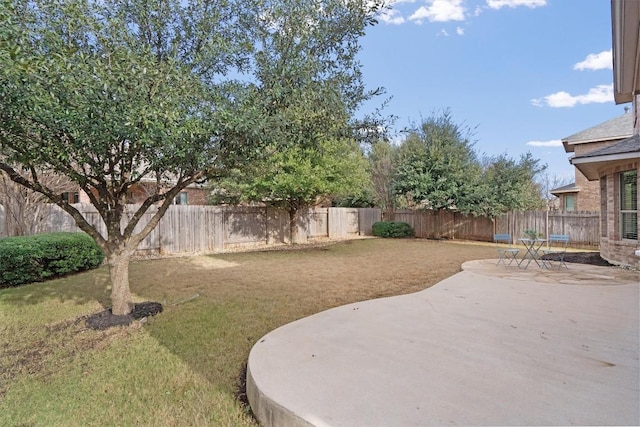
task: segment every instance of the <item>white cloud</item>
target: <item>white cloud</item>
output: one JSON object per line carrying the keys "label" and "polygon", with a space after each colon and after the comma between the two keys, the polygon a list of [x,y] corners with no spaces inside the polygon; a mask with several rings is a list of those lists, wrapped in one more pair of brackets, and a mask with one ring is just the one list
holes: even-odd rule
{"label": "white cloud", "polygon": [[379,18],[382,21],[388,24],[398,25],[402,24],[406,22],[405,18],[401,16],[398,10],[391,9],[387,9],[380,13]]}
{"label": "white cloud", "polygon": [[550,140],[548,141],[530,141],[526,143],[526,145],[536,147],[559,147],[563,146],[563,145],[561,140]]}
{"label": "white cloud", "polygon": [[591,70],[612,69],[612,50],[610,50],[601,52],[597,54],[589,54],[586,59],[582,61],[575,64],[573,68],[575,70]]}
{"label": "white cloud", "polygon": [[457,27],[456,29],[456,33],[461,36],[464,35],[464,29],[461,27]]}
{"label": "white cloud", "polygon": [[426,20],[433,22],[464,21],[465,17],[465,9],[463,6],[463,0],[429,0],[429,6],[422,6],[413,13],[408,19],[420,24]]}
{"label": "white cloud", "polygon": [[547,4],[547,0],[487,0],[487,4],[489,8],[495,9],[499,9],[503,7],[508,7],[513,8],[521,6],[525,6],[530,8],[534,8],[544,6]]}
{"label": "white cloud", "polygon": [[613,84],[607,85],[599,85],[589,90],[587,94],[581,95],[572,95],[564,91],[557,92],[542,98],[534,99],[531,101],[534,106],[541,106],[546,105],[553,108],[573,107],[578,104],[603,103],[609,102],[614,100],[613,93]]}
{"label": "white cloud", "polygon": [[444,29],[442,29],[435,35],[439,37],[442,36],[447,37],[449,36],[448,32]]}

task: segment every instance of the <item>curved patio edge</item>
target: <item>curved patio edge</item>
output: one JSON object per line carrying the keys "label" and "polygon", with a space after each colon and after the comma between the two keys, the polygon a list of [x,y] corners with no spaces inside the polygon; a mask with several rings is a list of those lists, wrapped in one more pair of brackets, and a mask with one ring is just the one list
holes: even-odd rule
{"label": "curved patio edge", "polygon": [[253,414],[262,426],[278,426],[301,427],[312,427],[312,425],[305,421],[294,413],[276,402],[261,392],[255,382],[248,362],[246,377],[246,392]]}
{"label": "curved patio edge", "polygon": [[550,281],[547,272],[502,269],[496,274],[487,274],[493,269],[492,262],[465,263],[463,271],[417,293],[372,300],[340,306],[284,325],[263,336],[252,348],[247,363],[247,396],[256,419],[264,427],[350,426],[510,425],[634,425],[640,420],[639,308],[640,286],[636,276],[623,274],[613,281],[605,273],[617,275],[617,270],[570,267],[575,275],[588,278],[587,283]]}

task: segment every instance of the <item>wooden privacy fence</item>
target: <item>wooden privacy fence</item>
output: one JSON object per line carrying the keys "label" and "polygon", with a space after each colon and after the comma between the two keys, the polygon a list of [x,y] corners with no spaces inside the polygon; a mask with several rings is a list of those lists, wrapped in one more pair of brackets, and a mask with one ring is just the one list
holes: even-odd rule
{"label": "wooden privacy fence", "polygon": [[[263,207],[183,206],[175,205],[170,207],[157,226],[139,247],[139,251],[172,254],[207,252],[220,252],[237,247],[270,245],[289,242],[289,218],[286,210]],[[508,213],[493,220],[482,217],[467,216],[451,211],[396,210],[394,220],[410,223],[419,238],[484,241],[491,242],[494,233],[510,233],[514,239],[524,235],[524,230],[534,229],[546,237],[551,234],[569,234],[571,246],[576,248],[599,249],[600,225],[598,212],[530,211]],[[372,224],[382,219],[380,208],[315,208],[300,212],[298,218],[298,242],[326,238],[339,240],[371,235]],[[45,205],[43,209],[48,209],[44,222],[38,226],[37,232],[66,231],[79,231],[71,217],[55,205]],[[75,204],[89,222],[97,226],[102,233],[106,232],[102,221],[94,207],[89,204]],[[148,212],[140,223],[145,225],[153,213]],[[0,205],[0,225],[3,221],[3,211]]]}
{"label": "wooden privacy fence", "polygon": [[484,241],[492,241],[493,233],[493,224],[490,218],[467,216],[453,211],[443,210],[436,211],[414,210],[396,210],[394,214],[394,220],[409,223],[414,229],[417,237],[435,239],[454,239]]}
{"label": "wooden privacy fence", "polygon": [[564,211],[515,211],[506,214],[496,219],[496,232],[509,233],[514,237],[523,236],[525,230],[535,230],[547,239],[550,234],[565,234],[570,236],[569,246],[576,248],[597,249],[600,243],[600,225],[599,212],[585,211],[570,212]]}
{"label": "wooden privacy fence", "polygon": [[[270,245],[289,242],[289,215],[285,210],[265,207],[253,207],[189,206],[171,205],[156,227],[141,243],[138,248],[139,253],[150,252],[164,254],[173,254],[207,252],[219,252],[237,247]],[[347,239],[370,235],[373,223],[381,220],[381,213],[380,209],[317,208],[301,211],[298,215],[298,243],[320,238]],[[37,232],[70,231],[80,231],[71,216],[55,205],[47,205],[48,212],[46,221],[39,225]],[[74,204],[84,217],[102,233],[106,236],[106,228],[96,209],[90,204]],[[134,231],[139,231],[152,217],[155,208],[150,208]],[[131,206],[127,208],[133,214],[136,206]]]}
{"label": "wooden privacy fence", "polygon": [[515,240],[524,236],[524,230],[535,230],[545,238],[552,234],[568,234],[570,238],[569,246],[576,248],[599,249],[600,233],[599,212],[536,211],[518,211],[510,212],[499,217],[493,221],[489,218],[468,216],[452,211],[397,210],[394,215],[395,220],[409,223],[414,229],[417,237],[437,239],[454,239],[492,242],[494,233],[510,233]]}

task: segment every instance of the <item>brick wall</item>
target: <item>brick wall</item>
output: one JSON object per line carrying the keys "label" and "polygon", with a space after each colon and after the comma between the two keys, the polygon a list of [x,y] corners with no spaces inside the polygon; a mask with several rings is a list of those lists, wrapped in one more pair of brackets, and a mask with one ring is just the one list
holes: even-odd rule
{"label": "brick wall", "polygon": [[208,190],[201,188],[187,188],[182,191],[187,192],[188,196],[188,205],[206,205],[208,197]]}
{"label": "brick wall", "polygon": [[575,184],[581,190],[577,193],[576,198],[575,209],[578,211],[598,211],[600,208],[600,185],[599,181],[588,181],[586,177],[576,168],[575,171]]}
{"label": "brick wall", "polygon": [[[600,210],[600,186],[599,181],[588,181],[586,177],[575,167],[575,184],[580,190],[576,198],[576,211],[596,211]],[[574,150],[575,156],[579,156],[584,155],[594,150],[610,145],[616,141],[608,141],[604,142],[594,142],[575,145]]]}
{"label": "brick wall", "polygon": [[[636,240],[621,240],[620,229],[620,198],[619,173],[636,168],[640,171],[640,162],[636,161],[631,161],[602,171],[600,175],[606,175],[606,194],[602,194],[602,197],[606,197],[606,233],[602,232],[600,251],[602,257],[613,264],[630,266],[636,268],[640,268],[640,258],[635,255],[635,251],[640,249],[640,241]],[[637,177],[640,181],[640,172]]]}
{"label": "brick wall", "polygon": [[[206,205],[208,201],[208,191],[204,188],[192,188],[190,187],[183,190],[188,193],[188,205]],[[153,190],[145,191],[143,184],[139,186],[134,186],[129,193],[129,203],[141,203]],[[76,187],[72,188],[76,188],[79,193],[79,203],[91,203],[87,194],[83,191]]]}

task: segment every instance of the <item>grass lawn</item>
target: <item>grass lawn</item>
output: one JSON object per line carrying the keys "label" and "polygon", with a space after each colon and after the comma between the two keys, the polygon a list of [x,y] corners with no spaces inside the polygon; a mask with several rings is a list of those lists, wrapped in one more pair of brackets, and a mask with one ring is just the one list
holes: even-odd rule
{"label": "grass lawn", "polygon": [[140,261],[130,264],[130,282],[136,301],[158,301],[165,305],[164,313],[148,319],[147,323],[96,331],[86,328],[84,316],[103,310],[109,304],[108,272],[105,267],[70,277],[0,291],[0,425],[74,426],[111,425],[185,426],[189,425],[256,426],[248,410],[237,398],[240,380],[251,348],[260,337],[279,326],[308,315],[346,303],[419,291],[459,271],[463,261],[497,257],[492,245],[421,240],[365,239],[300,250],[237,253]]}

